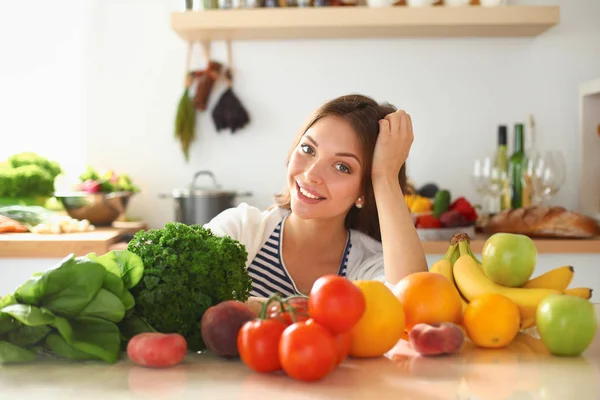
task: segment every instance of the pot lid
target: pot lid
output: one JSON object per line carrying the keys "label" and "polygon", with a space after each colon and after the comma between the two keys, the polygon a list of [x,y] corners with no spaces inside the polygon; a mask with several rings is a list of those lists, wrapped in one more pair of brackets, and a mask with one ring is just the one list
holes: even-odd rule
{"label": "pot lid", "polygon": [[231,191],[219,189],[207,188],[187,188],[185,189],[174,189],[172,192],[172,196],[175,198],[203,197],[226,197],[235,196],[238,194],[234,191]]}

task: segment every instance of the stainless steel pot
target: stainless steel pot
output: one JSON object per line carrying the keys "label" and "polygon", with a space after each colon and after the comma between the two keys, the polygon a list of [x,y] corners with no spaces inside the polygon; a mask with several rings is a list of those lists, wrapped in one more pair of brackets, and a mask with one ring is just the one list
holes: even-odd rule
{"label": "stainless steel pot", "polygon": [[[234,200],[239,197],[247,197],[253,194],[250,192],[239,193],[234,191],[223,190],[216,180],[213,173],[209,171],[198,171],[194,175],[189,188],[185,189],[176,189],[172,191],[171,195],[161,194],[160,198],[172,198],[174,202],[174,208],[175,220],[189,225],[196,224],[203,225],[223,211],[229,208],[235,207]],[[195,184],[200,175],[207,175],[211,177],[214,185],[213,187],[199,187]]]}

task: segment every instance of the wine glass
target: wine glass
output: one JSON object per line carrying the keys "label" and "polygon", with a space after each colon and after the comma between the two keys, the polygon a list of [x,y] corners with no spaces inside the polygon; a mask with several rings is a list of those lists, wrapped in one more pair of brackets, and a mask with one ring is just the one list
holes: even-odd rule
{"label": "wine glass", "polygon": [[557,194],[564,183],[566,178],[566,165],[564,157],[561,151],[557,150],[552,150],[545,153],[541,175],[542,199],[545,204],[549,199]]}
{"label": "wine glass", "polygon": [[526,170],[524,174],[526,182],[530,187],[531,197],[531,201],[534,206],[543,203],[543,191],[544,193],[543,179],[544,169],[546,165],[544,159],[539,152],[532,155],[532,156],[528,158],[527,163]]}
{"label": "wine glass", "polygon": [[488,180],[485,172],[489,170],[489,163],[490,161],[488,157],[480,158],[474,160],[473,169],[473,174],[472,178],[475,189],[478,195],[483,198],[487,195],[487,190]]}
{"label": "wine glass", "polygon": [[473,180],[475,188],[482,201],[482,213],[494,213],[500,211],[500,197],[507,189],[508,173],[494,164],[494,157],[483,157],[478,159],[474,160]]}

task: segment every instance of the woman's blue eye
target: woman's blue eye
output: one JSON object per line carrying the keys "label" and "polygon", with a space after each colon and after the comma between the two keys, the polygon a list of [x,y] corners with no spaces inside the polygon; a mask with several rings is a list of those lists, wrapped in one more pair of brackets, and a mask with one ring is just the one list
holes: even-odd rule
{"label": "woman's blue eye", "polygon": [[312,154],[313,152],[313,150],[311,146],[304,144],[302,144],[301,147],[302,151],[307,154]]}
{"label": "woman's blue eye", "polygon": [[336,166],[339,171],[345,173],[350,173],[350,170],[346,165],[342,164],[337,164]]}

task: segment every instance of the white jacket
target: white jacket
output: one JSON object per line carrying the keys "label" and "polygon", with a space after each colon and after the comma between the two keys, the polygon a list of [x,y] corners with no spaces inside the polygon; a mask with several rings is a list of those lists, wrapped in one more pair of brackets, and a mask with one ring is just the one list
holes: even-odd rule
{"label": "white jacket", "polygon": [[[227,235],[245,245],[248,255],[245,267],[249,266],[277,225],[291,211],[276,207],[264,211],[242,202],[239,206],[223,211],[204,226],[211,229],[216,235]],[[380,242],[357,230],[351,230],[351,241],[352,245],[347,264],[347,279],[352,280],[378,280],[384,282],[387,286],[391,286],[385,279],[384,274],[382,246]]]}

